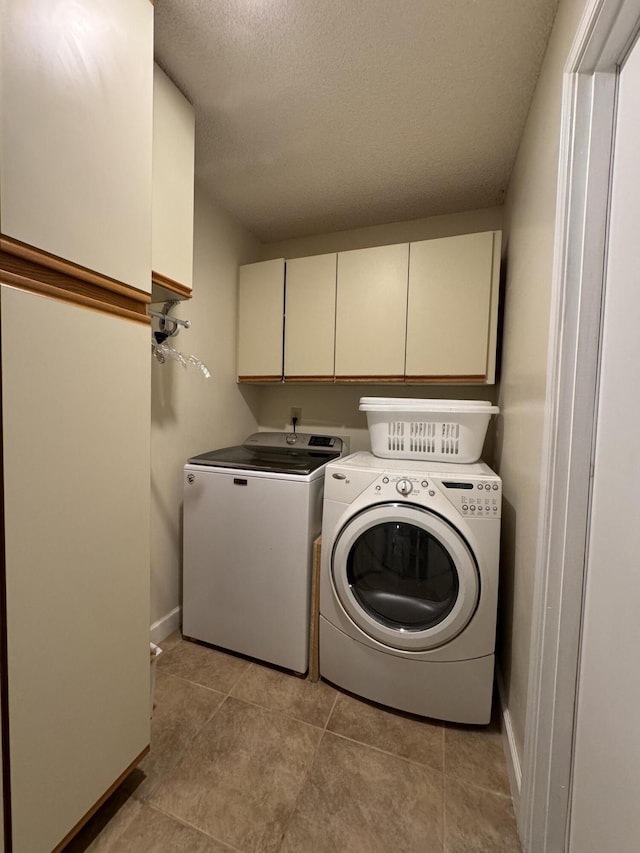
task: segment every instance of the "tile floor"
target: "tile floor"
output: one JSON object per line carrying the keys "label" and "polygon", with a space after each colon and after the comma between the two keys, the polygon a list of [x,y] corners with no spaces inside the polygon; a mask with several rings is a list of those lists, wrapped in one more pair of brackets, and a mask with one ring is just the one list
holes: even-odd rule
{"label": "tile floor", "polygon": [[466,727],[439,723],[385,710],[339,691],[324,682],[315,683],[245,659],[174,637],[162,644],[164,652],[158,662],[151,753],[67,847],[64,853],[179,853],[478,853],[520,853],[498,726]]}

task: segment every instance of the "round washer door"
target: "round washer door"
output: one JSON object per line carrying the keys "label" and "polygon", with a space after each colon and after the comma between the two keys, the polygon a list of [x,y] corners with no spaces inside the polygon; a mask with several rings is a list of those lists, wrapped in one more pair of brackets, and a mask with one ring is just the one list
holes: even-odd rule
{"label": "round washer door", "polygon": [[391,503],[372,506],[360,512],[347,522],[337,537],[332,554],[332,580],[338,598],[352,621],[366,634],[391,648],[410,651],[427,650],[444,644],[461,632],[472,617],[478,601],[480,586],[477,564],[466,542],[453,526],[440,517],[416,505]]}

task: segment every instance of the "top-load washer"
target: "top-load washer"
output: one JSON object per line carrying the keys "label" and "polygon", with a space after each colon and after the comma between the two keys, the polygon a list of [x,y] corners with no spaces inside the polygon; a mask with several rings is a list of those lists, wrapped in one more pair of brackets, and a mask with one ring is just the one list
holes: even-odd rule
{"label": "top-load washer", "polygon": [[249,436],[243,445],[223,448],[190,458],[184,469],[183,602],[183,632],[186,636],[304,673],[308,664],[310,597],[313,542],[320,532],[325,465],[342,455],[343,443],[339,437],[289,432],[260,432]]}
{"label": "top-load washer", "polygon": [[459,464],[382,459],[364,451],[335,461],[326,467],[322,535],[319,655],[320,674],[331,682],[375,702],[413,713],[456,722],[486,724],[490,719],[493,681],[498,581],[501,498],[501,479],[484,463]]}

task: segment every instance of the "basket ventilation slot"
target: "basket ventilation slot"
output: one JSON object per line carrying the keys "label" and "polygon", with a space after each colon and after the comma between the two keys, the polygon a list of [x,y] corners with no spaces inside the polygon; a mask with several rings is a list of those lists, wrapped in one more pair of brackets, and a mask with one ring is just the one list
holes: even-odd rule
{"label": "basket ventilation slot", "polygon": [[441,441],[441,453],[448,455],[458,455],[460,442],[460,425],[457,423],[441,423],[442,430]]}
{"label": "basket ventilation slot", "polygon": [[427,455],[440,454],[448,456],[457,456],[460,452],[460,424],[451,422],[392,421],[388,422],[387,449],[391,452],[408,452]]}
{"label": "basket ventilation slot", "polygon": [[419,422],[413,421],[410,425],[410,448],[411,452],[430,454],[437,452],[436,444],[437,432],[437,424],[433,422]]}
{"label": "basket ventilation slot", "polygon": [[402,421],[391,421],[388,425],[388,451],[401,452],[405,450],[405,442],[404,433],[406,424]]}

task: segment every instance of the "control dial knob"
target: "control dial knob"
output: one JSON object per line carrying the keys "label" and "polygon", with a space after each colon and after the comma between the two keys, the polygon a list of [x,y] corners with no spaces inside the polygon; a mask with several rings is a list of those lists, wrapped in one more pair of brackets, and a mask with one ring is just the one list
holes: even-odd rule
{"label": "control dial knob", "polygon": [[396,487],[397,490],[401,495],[405,496],[409,495],[413,490],[413,486],[411,482],[407,479],[401,479],[397,482]]}

